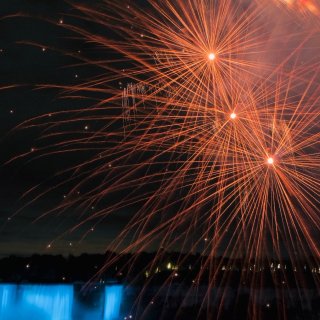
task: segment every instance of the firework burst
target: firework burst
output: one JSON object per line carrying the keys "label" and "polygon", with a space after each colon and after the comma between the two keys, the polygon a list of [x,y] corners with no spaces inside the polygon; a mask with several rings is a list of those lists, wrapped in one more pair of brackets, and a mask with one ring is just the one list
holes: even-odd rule
{"label": "firework burst", "polygon": [[[262,271],[265,259],[270,263],[276,259],[281,265],[287,256],[293,265],[298,265],[301,257],[313,265],[319,265],[319,250],[316,237],[320,227],[318,211],[320,195],[319,177],[319,64],[312,59],[308,66],[298,64],[308,33],[294,49],[286,38],[288,47],[274,52],[282,57],[275,64],[264,58],[270,54],[270,43],[275,40],[271,29],[263,20],[263,11],[253,3],[208,0],[150,1],[142,10],[135,6],[106,2],[107,11],[75,5],[81,17],[112,31],[107,37],[64,23],[65,27],[116,57],[105,61],[82,58],[84,62],[101,68],[102,74],[81,84],[61,87],[66,97],[82,97],[97,93],[104,96],[93,107],[86,110],[70,110],[50,115],[50,120],[45,120],[47,115],[27,122],[23,126],[38,126],[46,128],[43,138],[59,137],[59,142],[49,143],[36,154],[40,156],[56,153],[77,152],[92,150],[95,156],[67,170],[74,173],[64,184],[74,184],[66,200],[46,214],[74,207],[84,209],[108,202],[74,228],[90,223],[90,230],[100,221],[124,208],[138,207],[129,223],[108,248],[115,251],[139,253],[151,249],[159,250],[156,258],[145,270],[151,270],[162,261],[163,251],[178,250],[186,253],[203,252],[202,268],[196,276],[195,282],[206,276],[210,285],[202,308],[210,304],[211,291],[217,284],[217,276],[224,262],[216,262],[215,257],[241,258],[246,266],[254,266],[255,273],[241,272],[241,280],[248,281],[250,289],[263,284]],[[259,296],[253,292],[249,311],[253,319],[260,317],[256,307]],[[74,127],[86,123],[85,130],[70,130],[70,120]],[[98,130],[91,130],[90,124],[97,121],[102,124]],[[311,10],[317,6],[310,1],[302,3]],[[226,275],[219,283],[227,287],[229,279]],[[79,198],[73,195],[81,188],[85,190]],[[120,81],[124,85],[119,89],[113,84]],[[113,262],[107,261],[105,268]],[[296,278],[298,284],[304,280]],[[46,192],[36,195],[45,196]]]}

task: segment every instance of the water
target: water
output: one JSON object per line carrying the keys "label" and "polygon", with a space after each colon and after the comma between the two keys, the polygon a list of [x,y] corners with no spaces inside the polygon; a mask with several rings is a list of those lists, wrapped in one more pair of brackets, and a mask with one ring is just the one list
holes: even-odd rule
{"label": "water", "polygon": [[16,295],[16,285],[6,284],[4,285],[0,285],[0,319],[4,319],[6,317],[7,313],[11,313],[9,312],[14,309],[15,305]]}
{"label": "water", "polygon": [[105,301],[104,316],[103,320],[116,320],[119,318],[120,312],[120,308],[122,300],[123,290],[123,286],[119,285],[115,285],[111,286],[106,286],[105,289]]}
{"label": "water", "polygon": [[0,284],[0,320],[80,320],[89,319],[96,320],[118,320],[120,316],[123,297],[123,285],[115,285],[107,286],[103,289],[97,292],[99,298],[92,304],[84,303],[84,299],[80,299],[80,290],[72,285],[39,285],[25,284],[21,285],[9,284]]}
{"label": "water", "polygon": [[73,298],[73,286],[67,285],[23,285],[18,288],[21,290],[21,301],[24,306],[27,306],[35,311],[40,311],[44,315],[45,319],[56,320],[72,320]]}
{"label": "water", "polygon": [[[206,309],[204,302],[208,294],[208,289],[207,285],[189,288],[176,284],[169,287],[157,286],[152,286],[145,290],[138,286],[108,285],[94,285],[84,293],[81,284],[68,285],[56,284],[49,285],[31,284],[0,284],[0,320],[126,320],[142,319],[154,320],[160,317],[167,319],[173,319],[176,311],[182,312],[184,319],[196,319],[199,315],[199,308],[205,306],[201,311],[204,320]],[[264,319],[276,318],[277,306],[286,298],[286,311],[289,319],[320,319],[319,299],[315,289],[303,289],[303,296],[304,302],[301,306],[301,289],[289,289],[281,290],[282,296],[278,296],[277,291],[271,288],[251,289],[244,287],[240,289],[229,287],[222,288],[210,288],[210,294],[212,298],[208,305],[214,312],[224,312],[224,319],[232,318],[236,312],[238,319],[245,319],[251,293],[260,298],[255,299],[255,305],[265,315]],[[139,306],[134,305],[139,296]],[[221,309],[220,302],[223,301],[223,308]]]}

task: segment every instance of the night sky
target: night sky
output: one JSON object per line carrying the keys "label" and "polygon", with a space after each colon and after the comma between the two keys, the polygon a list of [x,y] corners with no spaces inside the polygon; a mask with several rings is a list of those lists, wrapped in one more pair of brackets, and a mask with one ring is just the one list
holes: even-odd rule
{"label": "night sky", "polygon": [[[65,168],[86,158],[91,154],[53,156],[34,159],[28,155],[20,159],[11,160],[19,155],[29,153],[44,142],[38,139],[44,133],[37,129],[22,130],[16,127],[30,118],[63,110],[87,108],[92,105],[92,100],[88,99],[73,100],[62,98],[58,89],[39,89],[39,85],[47,84],[54,85],[70,85],[80,83],[85,79],[96,76],[99,71],[94,67],[81,64],[81,56],[100,58],[101,52],[95,46],[75,37],[65,26],[69,24],[79,26],[87,30],[108,36],[108,30],[97,30],[97,25],[76,17],[74,9],[63,0],[2,0],[0,4],[0,118],[1,124],[0,191],[0,255],[18,254],[27,255],[35,253],[72,254],[104,252],[109,242],[113,240],[126,223],[136,208],[128,208],[94,226],[94,232],[88,232],[86,238],[81,239],[94,224],[86,224],[73,233],[64,233],[82,220],[83,216],[71,209],[60,215],[49,215],[39,220],[37,218],[60,202],[68,191],[67,186],[52,191],[43,199],[37,200],[25,207],[28,202],[35,198],[35,194],[21,198],[26,191],[40,183],[43,190],[49,189],[56,184],[50,178]],[[320,53],[313,50],[318,45],[319,37],[313,37],[307,47],[309,49],[301,53],[303,60],[315,60]],[[287,40],[287,47],[277,51],[279,56],[290,52],[290,47],[302,40],[297,38]],[[280,57],[265,55],[266,63]],[[299,30],[300,26],[285,24],[288,31],[293,27]],[[279,36],[273,46],[279,46],[283,40]],[[101,5],[101,0],[90,1],[90,5]],[[50,249],[48,245],[63,234]],[[273,34],[280,32],[274,24]],[[85,130],[85,122],[77,129]],[[119,196],[115,201],[121,201]],[[99,209],[92,207],[93,211]],[[281,28],[281,32],[287,32]],[[94,122],[89,126],[95,126]]]}
{"label": "night sky", "polygon": [[[46,198],[45,203],[40,201],[28,206],[15,216],[12,216],[27,203],[20,198],[24,191],[40,183],[44,183],[44,187],[50,187],[51,182],[45,182],[46,178],[61,169],[61,159],[52,158],[38,161],[18,160],[10,164],[4,164],[15,156],[28,152],[37,145],[40,131],[34,130],[18,130],[14,128],[25,120],[44,114],[67,109],[87,107],[90,101],[75,102],[58,98],[58,90],[35,90],[38,84],[72,84],[95,73],[91,68],[75,67],[71,65],[79,62],[78,57],[86,52],[94,53],[89,45],[80,40],[70,39],[70,32],[61,25],[67,22],[80,23],[81,27],[91,28],[90,23],[86,23],[70,16],[74,12],[64,1],[8,0],[0,3],[1,18],[0,23],[0,88],[1,120],[1,176],[0,180],[1,196],[1,212],[0,255],[16,254],[49,253],[78,254],[84,252],[104,252],[107,242],[113,238],[126,220],[127,211],[102,223],[83,241],[79,242],[84,232],[90,227],[86,226],[77,233],[66,235],[49,250],[47,247],[50,242],[81,219],[71,211],[59,217],[51,216],[35,221],[48,207],[48,203],[55,203],[64,197],[63,190],[54,191]],[[71,163],[75,160],[73,156],[63,159],[64,164]],[[12,89],[5,88],[14,85]]]}

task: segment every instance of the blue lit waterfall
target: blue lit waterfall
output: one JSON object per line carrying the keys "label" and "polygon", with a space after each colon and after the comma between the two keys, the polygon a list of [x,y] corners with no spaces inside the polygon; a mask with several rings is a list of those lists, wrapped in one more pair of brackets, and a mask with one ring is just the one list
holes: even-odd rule
{"label": "blue lit waterfall", "polygon": [[123,287],[120,285],[115,285],[111,286],[106,286],[105,289],[105,297],[104,316],[104,320],[116,320],[119,318],[120,314],[120,307],[122,299],[122,293]]}
{"label": "blue lit waterfall", "polygon": [[19,285],[13,284],[0,284],[0,320],[15,320],[19,319],[38,320],[75,320],[86,319],[109,320],[119,320],[123,296],[123,285],[108,285],[98,291],[99,298],[97,303],[92,307],[85,306],[79,297],[79,289],[75,289],[74,285],[68,285],[54,284],[50,285],[30,284],[23,284]]}
{"label": "blue lit waterfall", "polygon": [[38,310],[49,320],[72,320],[73,294],[73,286],[69,285],[23,285],[18,288],[21,290],[21,300],[23,304],[29,306],[31,309]]}
{"label": "blue lit waterfall", "polygon": [[3,284],[5,285],[0,285],[0,319],[6,319],[7,315],[15,308],[16,304],[16,287],[15,285],[7,284]]}

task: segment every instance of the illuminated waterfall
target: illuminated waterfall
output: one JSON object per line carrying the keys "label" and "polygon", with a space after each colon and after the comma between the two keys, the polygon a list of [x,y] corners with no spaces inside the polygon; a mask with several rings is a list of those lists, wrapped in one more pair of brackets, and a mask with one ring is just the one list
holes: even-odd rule
{"label": "illuminated waterfall", "polygon": [[48,320],[72,320],[73,294],[73,285],[22,285],[20,287],[22,291],[22,295],[21,300],[23,304],[34,307],[46,315]]}
{"label": "illuminated waterfall", "polygon": [[120,308],[122,300],[123,290],[123,286],[121,285],[113,285],[111,286],[106,286],[105,289],[105,297],[104,316],[103,320],[118,320],[120,316]]}
{"label": "illuminated waterfall", "polygon": [[79,300],[79,286],[55,284],[50,285],[34,284],[0,284],[0,320],[20,320],[24,319],[33,320],[77,320],[81,319],[94,320],[120,320],[120,309],[123,297],[123,285],[112,285],[101,288],[95,296],[96,301],[94,305],[90,307]]}
{"label": "illuminated waterfall", "polygon": [[4,319],[5,318],[7,314],[11,312],[15,306],[16,300],[16,285],[8,284],[3,284],[1,285],[0,286],[0,319]]}

